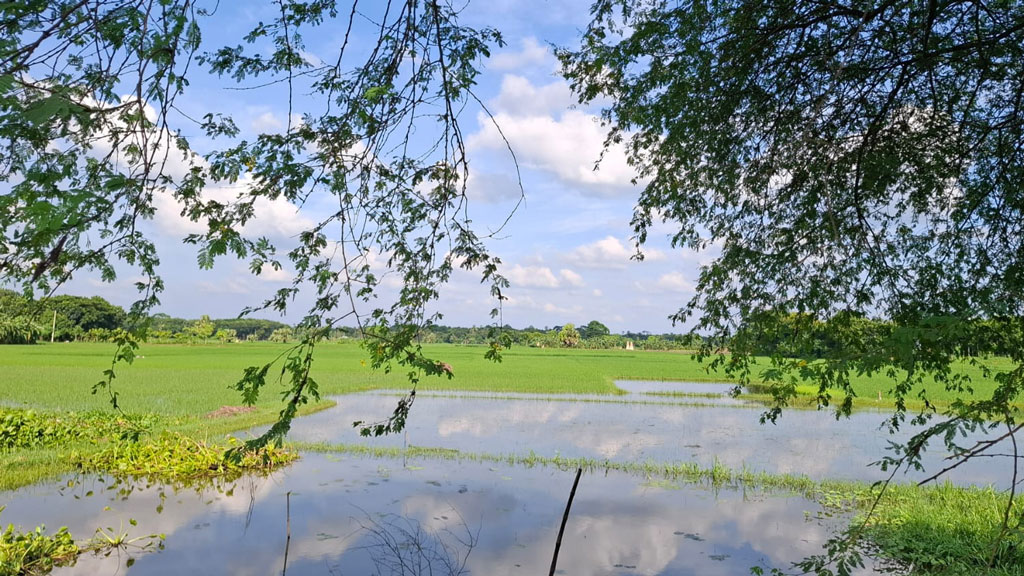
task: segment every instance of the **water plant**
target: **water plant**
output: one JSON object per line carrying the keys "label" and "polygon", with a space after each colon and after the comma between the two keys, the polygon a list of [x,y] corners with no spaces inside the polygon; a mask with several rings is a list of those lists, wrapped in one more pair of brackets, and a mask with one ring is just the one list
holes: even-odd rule
{"label": "water plant", "polygon": [[295,452],[272,445],[253,451],[238,451],[235,459],[225,457],[225,450],[240,445],[239,441],[231,436],[225,443],[211,443],[180,434],[165,432],[150,440],[139,442],[123,442],[113,443],[98,451],[72,455],[72,459],[83,472],[108,472],[118,475],[144,477],[156,480],[172,481],[216,477],[237,477],[247,472],[267,472],[292,461],[298,457]]}
{"label": "water plant", "polygon": [[[17,531],[13,524],[9,524],[0,534],[0,575],[33,576],[49,573],[54,567],[73,565],[80,551],[67,529],[63,527],[53,534],[47,534],[44,525],[27,532]],[[0,506],[0,513],[6,507]]]}

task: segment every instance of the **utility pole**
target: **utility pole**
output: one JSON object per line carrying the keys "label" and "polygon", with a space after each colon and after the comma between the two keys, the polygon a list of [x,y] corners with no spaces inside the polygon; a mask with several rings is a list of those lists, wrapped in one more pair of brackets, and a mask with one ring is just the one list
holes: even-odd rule
{"label": "utility pole", "polygon": [[55,326],[56,322],[57,312],[55,309],[53,312],[53,316],[51,330],[51,338],[50,342],[53,343],[55,339]]}

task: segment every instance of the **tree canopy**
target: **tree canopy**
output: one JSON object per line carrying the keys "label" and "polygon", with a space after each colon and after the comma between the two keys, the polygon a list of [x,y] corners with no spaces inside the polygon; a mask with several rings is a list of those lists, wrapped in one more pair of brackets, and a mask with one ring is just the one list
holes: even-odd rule
{"label": "tree canopy", "polygon": [[[673,222],[675,246],[718,252],[702,271],[695,296],[675,319],[696,318],[697,328],[731,340],[730,348],[742,361],[753,346],[743,334],[792,312],[809,321],[826,320],[836,339],[847,344],[842,358],[814,366],[825,403],[829,386],[852,396],[848,378],[852,371],[886,374],[890,367],[906,371],[895,388],[901,397],[919,391],[923,372],[944,373],[975,319],[1017,322],[1024,311],[1024,200],[1019,185],[1024,168],[1024,7],[1005,2],[997,9],[975,2],[769,3],[738,1],[716,3],[600,0],[578,48],[559,51],[566,76],[584,103],[601,99],[610,143],[624,141],[644,187],[632,221],[638,240],[644,241],[653,222]],[[979,417],[1012,418],[1009,402],[1019,397],[1023,383],[1018,373],[1008,373],[995,401],[960,407]],[[898,328],[884,338],[866,338],[855,319],[873,316],[892,320]],[[780,402],[793,392],[779,379]],[[1024,346],[1012,347],[1014,360],[1024,360]]]}
{"label": "tree canopy", "polygon": [[[927,377],[965,395],[886,463],[914,466],[929,437],[942,437],[959,462],[1000,444],[957,446],[958,431],[981,428],[997,430],[995,439],[1010,442],[1022,426],[1018,407],[1024,387],[1024,298],[1024,199],[1020,185],[1024,172],[1024,6],[1017,2],[805,2],[598,0],[579,45],[558,51],[565,75],[582,101],[601,103],[610,145],[623,142],[643,188],[632,221],[637,240],[643,243],[656,223],[672,223],[674,246],[710,251],[714,259],[702,269],[695,295],[673,318],[692,321],[714,341],[727,342],[732,356],[715,361],[745,378],[756,368],[752,354],[764,346],[763,335],[774,334],[786,342],[759,375],[770,380],[776,404],[765,416],[774,420],[805,378],[819,384],[819,402],[849,412],[854,391],[849,378],[858,372],[891,378],[899,404],[890,425],[905,421],[905,398],[919,396],[927,407],[916,419],[929,419]],[[970,382],[950,369],[955,358],[998,351],[1010,355],[1017,367],[996,374],[999,386],[990,398],[969,398]],[[822,359],[807,353],[824,338],[833,344]],[[865,318],[884,318],[885,330],[866,329]]]}
{"label": "tree canopy", "polygon": [[[495,30],[460,26],[456,9],[448,2],[411,0],[341,8],[332,0],[278,0],[276,17],[253,27],[236,45],[212,46],[203,39],[203,24],[217,4],[205,7],[191,0],[60,0],[0,4],[0,172],[6,191],[0,198],[0,275],[29,293],[48,294],[78,270],[91,269],[112,281],[120,264],[137,268],[140,297],[132,311],[136,320],[157,303],[165,281],[158,275],[159,253],[143,231],[161,199],[170,199],[185,217],[205,229],[186,238],[198,248],[198,265],[208,267],[226,253],[247,261],[253,274],[290,266],[294,282],[257,307],[284,312],[301,290],[312,293],[312,304],[298,328],[304,336],[284,362],[290,389],[280,424],[263,439],[280,439],[299,405],[318,395],[309,373],[314,345],[342,320],[372,328],[381,345],[370,347],[374,366],[404,365],[414,383],[421,373],[438,374],[437,362],[424,358],[413,339],[418,327],[436,319],[424,311],[456,266],[477,270],[497,291],[505,282],[465,212],[467,164],[458,115],[472,101],[478,62],[503,40]],[[175,104],[197,74],[219,75],[247,90],[262,90],[288,109],[288,126],[243,140],[228,111],[213,110],[200,119],[182,113]],[[282,254],[269,239],[244,233],[262,203],[280,199],[299,206],[311,201],[335,205],[337,210],[307,227]],[[319,28],[342,31],[333,53],[315,61],[306,55],[303,37]],[[369,263],[379,257],[402,282],[396,299],[376,300],[380,279]],[[247,370],[237,388],[253,402],[266,382],[268,365]],[[131,360],[134,339],[125,333],[117,357]],[[202,155],[191,147],[196,138],[210,144]],[[372,32],[349,42],[368,21]]]}

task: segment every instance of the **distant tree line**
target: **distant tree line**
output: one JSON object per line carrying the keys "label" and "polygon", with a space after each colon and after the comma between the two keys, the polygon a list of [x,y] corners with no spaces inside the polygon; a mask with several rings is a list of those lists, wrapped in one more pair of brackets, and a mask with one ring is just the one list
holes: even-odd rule
{"label": "distant tree line", "polygon": [[[28,344],[41,340],[70,341],[108,341],[118,330],[136,328],[130,324],[129,315],[121,308],[98,296],[87,297],[63,295],[31,300],[12,290],[0,290],[0,344]],[[151,341],[192,343],[216,341],[221,342],[269,340],[287,342],[297,337],[292,327],[282,322],[251,318],[212,319],[205,315],[197,319],[174,318],[166,314],[155,314],[149,319],[148,336]]]}
{"label": "distant tree line", "polygon": [[[501,328],[501,333],[514,345],[544,348],[623,349],[631,342],[636,349],[649,350],[693,350],[701,346],[702,340],[698,334],[652,334],[648,332],[629,332],[614,335],[607,326],[596,319],[582,325],[568,324],[542,328],[531,326],[519,329],[506,325]],[[420,341],[424,343],[446,343],[466,345],[485,345],[493,340],[494,327],[454,327],[439,325],[430,325],[420,332]]]}
{"label": "distant tree line", "polygon": [[866,352],[892,346],[912,348],[925,355],[939,346],[940,333],[945,347],[951,335],[953,344],[966,356],[989,354],[1000,356],[1011,355],[1015,340],[1024,334],[1024,317],[1001,317],[976,320],[968,323],[958,322],[956,332],[950,335],[950,326],[955,321],[939,316],[933,317],[924,326],[908,327],[889,320],[872,318],[842,311],[824,320],[808,314],[772,311],[757,314],[733,336],[731,343],[735,344],[742,340],[743,347],[761,355],[816,359],[837,357],[859,349]]}
{"label": "distant tree line", "polygon": [[88,297],[65,295],[54,296],[37,300],[30,300],[12,290],[0,290],[0,343],[30,343],[43,338],[48,339],[52,336],[56,341],[105,341],[115,329],[125,328],[127,315],[123,309],[110,303],[98,296]]}
{"label": "distant tree line", "polygon": [[[723,350],[739,343],[761,355],[816,359],[833,357],[848,351],[853,341],[883,343],[903,339],[903,328],[891,321],[844,313],[823,320],[806,314],[768,311],[755,316],[726,342],[709,342],[697,334],[652,334],[648,332],[627,332],[614,335],[605,324],[595,319],[578,326],[571,324],[540,328],[529,326],[520,330],[505,324],[499,332],[513,345],[544,348],[623,349],[630,343],[636,350],[695,350],[703,346]],[[56,341],[108,341],[118,329],[129,329],[129,315],[121,308],[98,296],[89,297],[66,295],[30,300],[12,290],[0,290],[0,344],[24,344],[52,338]],[[148,339],[158,342],[196,343],[250,341],[293,342],[303,337],[293,327],[283,322],[253,318],[212,319],[205,315],[197,319],[176,318],[159,312],[149,318]],[[1024,332],[1024,319],[1008,317],[978,320],[963,326],[957,336],[964,354],[987,353],[1006,356],[1015,336]],[[447,343],[465,345],[486,345],[493,341],[496,327],[460,327],[429,325],[420,331],[421,343]],[[330,334],[333,339],[360,338],[357,328],[339,327]],[[929,345],[926,339],[917,338],[904,344],[926,349]]]}

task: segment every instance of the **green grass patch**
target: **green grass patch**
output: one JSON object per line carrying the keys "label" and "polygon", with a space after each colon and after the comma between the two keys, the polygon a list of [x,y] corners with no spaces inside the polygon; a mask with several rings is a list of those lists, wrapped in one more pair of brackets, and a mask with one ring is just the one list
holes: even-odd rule
{"label": "green grass patch", "polygon": [[[149,415],[127,419],[115,412],[40,412],[32,410],[0,409],[0,490],[9,490],[75,471],[107,472],[124,476],[147,476],[167,482],[189,481],[210,476],[236,476],[244,472],[266,470],[289,463],[298,455],[273,449],[248,455],[240,462],[226,462],[223,457],[225,450],[234,447],[236,441],[227,434],[232,431],[268,423],[276,419],[276,412],[264,409],[225,418],[174,418]],[[300,414],[305,414],[334,405],[330,401],[301,408]]]}
{"label": "green grass patch", "polygon": [[[647,351],[513,348],[504,352],[504,361],[498,365],[484,359],[485,347],[445,345],[425,345],[426,354],[451,364],[456,378],[424,378],[419,389],[489,392],[587,394],[619,394],[613,381],[625,379],[667,381],[729,382],[724,373],[712,371],[686,353]],[[241,402],[239,394],[230,387],[239,380],[245,367],[265,363],[289,348],[285,345],[269,343],[238,343],[221,345],[198,345],[142,344],[135,365],[119,367],[114,385],[120,394],[120,403],[130,411],[175,416],[195,416]],[[108,408],[107,397],[88,393],[110,362],[114,345],[94,343],[57,343],[32,346],[0,346],[0,365],[5,375],[5,384],[0,391],[0,404],[59,410],[85,411]],[[403,389],[409,386],[401,366],[389,374],[372,371],[367,365],[367,354],[354,340],[321,344],[311,371],[325,396],[375,389]],[[891,379],[878,375],[853,377],[859,406],[891,407]],[[971,377],[977,397],[986,397],[996,386],[978,367],[960,361],[954,369]],[[938,385],[929,385],[929,398],[940,406],[956,397]],[[280,402],[273,385],[261,397],[258,407],[276,407]],[[1011,368],[1010,360],[995,358],[985,361],[992,369],[1003,370]],[[817,390],[810,385],[797,388],[801,394],[814,395]],[[767,359],[759,359],[755,369],[768,366]]]}
{"label": "green grass patch", "polygon": [[990,575],[995,576],[1021,576],[1024,572],[1024,533],[1020,524],[1024,514],[1024,503],[1017,499],[1010,514],[1009,530],[1003,532],[1002,521],[1008,500],[1007,493],[987,488],[966,489],[948,484],[925,488],[905,485],[891,485],[865,529],[865,534],[880,555],[893,560],[919,574],[954,576]]}

